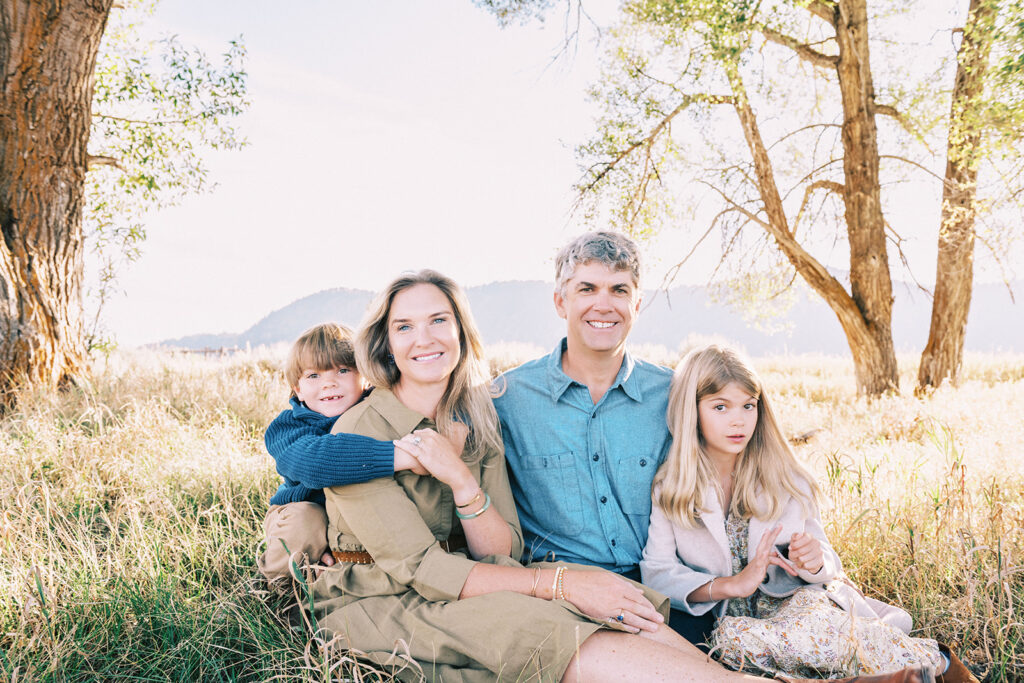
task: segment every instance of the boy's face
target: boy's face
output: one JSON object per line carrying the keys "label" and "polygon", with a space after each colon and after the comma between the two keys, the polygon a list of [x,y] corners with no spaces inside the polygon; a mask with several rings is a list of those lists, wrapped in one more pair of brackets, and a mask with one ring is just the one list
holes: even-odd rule
{"label": "boy's face", "polygon": [[360,399],[364,387],[360,374],[353,368],[342,366],[336,369],[326,370],[303,369],[297,384],[293,389],[297,398],[311,410],[328,417],[336,417],[343,413]]}

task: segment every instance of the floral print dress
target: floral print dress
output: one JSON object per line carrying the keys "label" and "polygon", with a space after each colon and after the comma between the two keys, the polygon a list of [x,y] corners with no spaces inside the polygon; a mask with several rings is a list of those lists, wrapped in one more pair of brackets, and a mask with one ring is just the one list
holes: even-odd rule
{"label": "floral print dress", "polygon": [[[945,664],[935,640],[910,637],[898,629],[879,620],[858,617],[842,610],[823,591],[803,588],[784,598],[776,598],[757,591],[750,597],[729,600],[724,617],[720,618],[711,636],[711,644],[721,661],[732,668],[778,675],[812,678],[832,678],[892,672],[906,667],[928,663],[940,672]],[[749,519],[730,514],[726,519],[726,532],[731,552],[733,575],[742,571],[748,560]]]}

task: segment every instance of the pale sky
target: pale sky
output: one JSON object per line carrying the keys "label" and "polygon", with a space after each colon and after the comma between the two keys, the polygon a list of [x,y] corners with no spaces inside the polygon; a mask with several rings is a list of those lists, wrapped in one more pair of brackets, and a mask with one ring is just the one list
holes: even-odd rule
{"label": "pale sky", "polygon": [[[172,33],[216,56],[239,34],[247,47],[251,107],[239,125],[250,143],[247,149],[210,156],[215,190],[150,218],[143,256],[121,278],[122,293],[106,306],[105,322],[121,344],[129,346],[195,333],[238,332],[298,298],[332,287],[378,289],[399,271],[432,266],[468,287],[497,280],[553,279],[551,256],[584,227],[569,216],[573,182],[580,177],[572,149],[592,131],[595,111],[586,101],[586,86],[597,77],[599,49],[589,32],[573,54],[551,63],[564,34],[561,11],[550,12],[546,23],[500,29],[493,17],[466,0],[297,0],[287,3],[252,0],[162,0],[150,24],[155,33]],[[671,232],[646,247],[649,286],[659,283],[666,269],[688,250],[682,232]],[[676,284],[705,282],[716,253],[695,260]],[[614,18],[615,0],[587,0],[596,21],[607,24]],[[923,279],[934,278],[933,229],[924,246]]]}

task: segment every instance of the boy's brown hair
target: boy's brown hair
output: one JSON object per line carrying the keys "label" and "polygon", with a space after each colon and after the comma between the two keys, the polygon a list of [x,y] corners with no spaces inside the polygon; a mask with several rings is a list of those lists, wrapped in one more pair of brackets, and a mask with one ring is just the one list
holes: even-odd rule
{"label": "boy's brown hair", "polygon": [[289,388],[293,389],[293,394],[304,369],[329,370],[344,366],[355,369],[356,365],[354,351],[352,343],[353,333],[348,327],[335,323],[322,323],[304,331],[292,345],[285,362],[284,371]]}

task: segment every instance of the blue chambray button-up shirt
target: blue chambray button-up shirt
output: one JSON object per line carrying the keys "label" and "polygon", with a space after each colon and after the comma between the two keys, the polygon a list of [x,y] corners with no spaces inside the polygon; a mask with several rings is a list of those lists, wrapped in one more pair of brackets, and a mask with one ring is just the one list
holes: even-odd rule
{"label": "blue chambray button-up shirt", "polygon": [[588,388],[564,374],[560,360],[567,344],[564,338],[552,353],[507,372],[497,380],[497,388],[505,387],[504,393],[494,400],[500,419],[512,489],[519,513],[526,547],[524,561],[558,560],[594,565],[621,573],[636,570],[647,538],[651,504],[651,484],[656,471],[666,455],[671,438],[665,421],[672,370],[635,359],[627,352],[613,385],[595,405]]}

